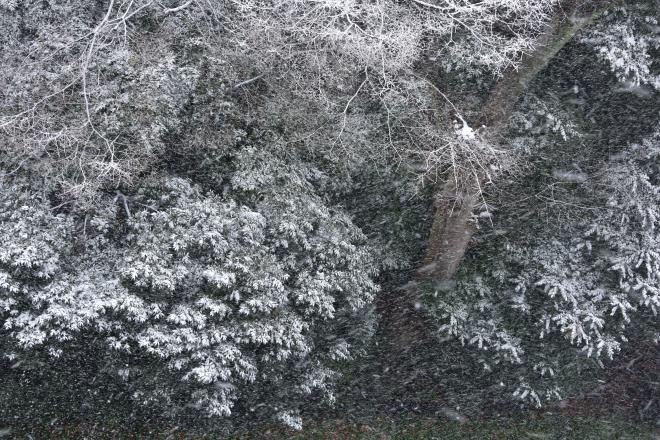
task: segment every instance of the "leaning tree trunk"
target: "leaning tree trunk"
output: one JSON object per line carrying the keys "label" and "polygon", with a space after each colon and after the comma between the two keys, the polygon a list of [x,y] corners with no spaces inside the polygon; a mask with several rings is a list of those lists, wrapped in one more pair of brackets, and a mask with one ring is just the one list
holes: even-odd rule
{"label": "leaning tree trunk", "polygon": [[[388,356],[387,364],[392,386],[396,390],[395,383],[407,383],[413,380],[409,376],[434,364],[433,351],[425,349],[436,341],[429,318],[417,305],[420,283],[440,284],[453,278],[462,260],[475,229],[474,210],[480,200],[481,190],[488,177],[484,174],[468,179],[450,179],[436,190],[433,224],[430,231],[424,258],[414,280],[399,291],[381,297],[379,310],[382,314],[382,324],[379,329],[387,346],[382,347]],[[536,50],[525,57],[517,69],[508,70],[492,89],[472,127],[483,127],[479,131],[491,143],[501,143],[508,121],[517,103],[531,82],[566,44],[605,7],[619,0],[567,0],[545,32],[540,36]],[[405,394],[405,389],[400,389],[400,395]],[[587,5],[578,5],[579,1]]]}
{"label": "leaning tree trunk", "polygon": [[[562,8],[558,9],[555,18],[540,37],[535,51],[527,55],[516,69],[509,69],[497,83],[490,93],[476,122],[473,126],[481,128],[482,135],[491,143],[499,143],[507,126],[508,121],[517,103],[532,81],[548,64],[553,57],[586,25],[605,8],[617,2],[592,0],[585,2],[574,0],[564,3]],[[450,280],[455,274],[465,253],[476,226],[473,212],[480,198],[482,188],[487,181],[487,176],[483,173],[458,183],[454,179],[450,179],[437,191],[435,199],[435,212],[422,265],[417,271],[418,279],[437,283]]]}

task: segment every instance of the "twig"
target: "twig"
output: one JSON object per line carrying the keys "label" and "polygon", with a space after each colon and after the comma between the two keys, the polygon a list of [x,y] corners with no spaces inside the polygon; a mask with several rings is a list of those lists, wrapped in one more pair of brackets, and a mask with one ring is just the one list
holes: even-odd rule
{"label": "twig", "polygon": [[263,73],[254,77],[241,82],[233,86],[233,89],[237,89],[244,86],[248,85],[258,80],[266,75],[267,74]]}
{"label": "twig", "polygon": [[368,72],[366,68],[364,69],[365,78],[363,82],[359,86],[356,91],[351,97],[348,101],[343,111],[342,110],[343,119],[342,126],[340,132],[338,136],[338,140],[341,140],[341,137],[345,130],[346,125],[347,121],[347,113],[350,106],[352,102],[358,95],[362,88],[368,80]]}
{"label": "twig", "polygon": [[173,8],[169,8],[164,10],[163,13],[165,15],[173,13],[175,13],[184,9],[191,5],[193,2],[193,0],[190,0],[185,3]]}

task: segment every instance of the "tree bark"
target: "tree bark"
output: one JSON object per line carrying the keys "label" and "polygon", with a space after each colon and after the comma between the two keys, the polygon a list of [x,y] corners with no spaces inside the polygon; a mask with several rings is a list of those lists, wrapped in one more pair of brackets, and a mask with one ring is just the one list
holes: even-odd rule
{"label": "tree bark", "polygon": [[[479,127],[480,134],[492,143],[499,143],[517,103],[532,81],[548,64],[561,49],[584,27],[606,8],[618,2],[593,0],[582,4],[575,0],[563,3],[563,7],[558,9],[554,19],[540,37],[535,51],[525,56],[517,68],[506,71],[490,93],[474,126]],[[473,212],[480,198],[482,188],[487,181],[487,175],[483,172],[471,178],[462,180],[449,179],[438,191],[435,200],[435,212],[422,265],[417,272],[419,281],[445,282],[453,278],[464,256],[476,227]]]}

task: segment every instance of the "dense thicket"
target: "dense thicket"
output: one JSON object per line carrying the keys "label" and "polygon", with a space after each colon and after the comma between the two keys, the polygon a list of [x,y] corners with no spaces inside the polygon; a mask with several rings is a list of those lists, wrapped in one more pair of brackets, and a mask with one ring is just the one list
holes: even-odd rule
{"label": "dense thicket", "polygon": [[[107,394],[170,415],[200,410],[211,417],[273,415],[292,427],[300,427],[299,409],[312,399],[334,400],[333,387],[345,366],[366,351],[378,323],[373,303],[396,273],[415,272],[423,248],[430,256],[405,292],[440,333],[439,350],[456,349],[465,360],[485,367],[485,385],[533,404],[567,395],[596,378],[599,369],[629,341],[657,340],[660,263],[658,252],[658,114],[646,113],[640,127],[623,127],[607,139],[591,136],[609,124],[582,104],[605,107],[614,94],[643,95],[651,107],[659,91],[657,2],[592,2],[532,0],[360,1],[188,1],[114,0],[82,1],[0,0],[1,89],[0,132],[0,352],[6,369],[28,389],[63,391],[56,383],[70,377],[72,386],[87,389],[102,381]],[[565,88],[542,85],[551,79],[552,57],[573,57],[570,50],[589,53],[602,70],[601,78]],[[429,213],[461,239],[427,237]],[[470,242],[473,246],[458,276],[435,270],[449,252],[454,270]],[[440,345],[447,335],[477,350]],[[2,394],[7,401],[22,390],[20,383]],[[571,165],[586,150],[588,164]],[[578,385],[564,386],[566,377],[580,377]],[[584,87],[600,96],[583,100]]]}

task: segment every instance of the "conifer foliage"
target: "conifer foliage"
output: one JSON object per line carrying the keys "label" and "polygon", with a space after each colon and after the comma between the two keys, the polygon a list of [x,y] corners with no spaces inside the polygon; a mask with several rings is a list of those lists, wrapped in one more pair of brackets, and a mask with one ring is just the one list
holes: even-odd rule
{"label": "conifer foliage", "polygon": [[330,386],[337,373],[332,366],[358,354],[372,324],[368,307],[377,289],[372,280],[377,269],[363,235],[344,214],[331,212],[313,193],[305,193],[305,182],[286,182],[293,176],[280,175],[282,187],[272,190],[270,185],[255,187],[255,178],[271,178],[262,167],[236,174],[236,186],[245,192],[261,190],[265,201],[249,206],[228,196],[210,195],[181,177],[150,181],[125,204],[86,217],[83,231],[76,231],[73,219],[65,214],[54,215],[40,200],[11,200],[9,191],[3,191],[2,236],[6,243],[1,254],[3,332],[8,338],[4,354],[16,362],[29,356],[29,351],[44,347],[56,361],[81,334],[92,334],[105,342],[105,349],[116,354],[115,374],[127,383],[139,376],[150,358],[159,359],[159,367],[148,374],[169,378],[133,393],[135,401],[164,400],[175,406],[178,401],[201,408],[212,415],[229,416],[234,400],[243,397],[242,384],[268,383],[272,397],[279,396],[281,413],[295,398],[321,389],[331,397]]}
{"label": "conifer foliage", "polygon": [[[501,237],[489,240],[484,263],[468,263],[456,282],[429,289],[427,300],[431,314],[436,317],[440,334],[456,338],[463,344],[474,348],[475,361],[481,363],[494,385],[504,387],[516,398],[538,406],[548,400],[562,399],[589,382],[589,371],[611,359],[631,340],[659,341],[657,313],[660,299],[660,266],[658,262],[658,213],[660,189],[658,177],[658,130],[640,143],[627,146],[590,174],[556,170],[554,178],[576,188],[575,201],[590,206],[586,208],[576,205],[570,217],[564,219],[561,225],[533,225],[514,238],[497,229]],[[494,224],[496,228],[521,222],[517,218],[504,216],[502,222]],[[543,209],[532,218],[542,222]]]}
{"label": "conifer foliage", "polygon": [[[300,408],[313,398],[334,399],[334,385],[346,365],[367,350],[376,327],[375,304],[382,280],[400,279],[422,251],[429,181],[453,183],[514,173],[519,160],[548,146],[537,134],[538,122],[565,142],[578,131],[569,111],[524,107],[534,99],[527,93],[509,128],[527,133],[515,139],[503,132],[492,138],[476,117],[493,84],[511,74],[549,29],[561,29],[563,0],[314,0],[93,0],[0,0],[0,358],[13,370],[29,375],[48,368],[73,378],[101,375],[132,402],[171,415],[193,410],[219,419],[233,415],[268,414],[295,428],[301,427]],[[660,298],[659,131],[588,173],[555,172],[554,177],[584,190],[602,208],[571,218],[555,231],[527,224],[517,241],[494,235],[478,263],[465,268],[458,280],[431,286],[425,304],[439,332],[479,349],[473,359],[497,376],[494,381],[521,399],[535,404],[562,395],[561,378],[615,355],[631,335],[654,337]],[[581,37],[630,89],[649,84],[658,89],[658,24],[648,0],[645,7],[612,9]],[[580,2],[569,2],[574,13],[594,10]],[[70,360],[89,357],[83,366]],[[487,208],[479,218],[493,218]]]}

